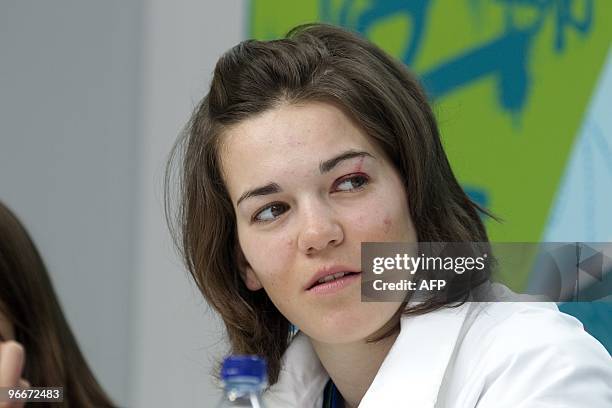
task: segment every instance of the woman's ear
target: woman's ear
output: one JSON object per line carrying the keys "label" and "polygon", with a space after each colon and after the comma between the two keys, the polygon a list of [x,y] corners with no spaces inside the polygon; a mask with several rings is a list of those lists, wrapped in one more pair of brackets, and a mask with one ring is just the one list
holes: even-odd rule
{"label": "woman's ear", "polygon": [[248,289],[252,291],[262,290],[263,286],[251,267],[239,245],[237,243],[236,248],[236,256],[241,277],[245,284]]}

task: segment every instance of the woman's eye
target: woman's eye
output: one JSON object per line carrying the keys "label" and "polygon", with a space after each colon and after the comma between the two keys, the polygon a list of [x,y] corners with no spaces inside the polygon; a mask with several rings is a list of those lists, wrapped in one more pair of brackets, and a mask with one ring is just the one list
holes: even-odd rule
{"label": "woman's eye", "polygon": [[368,182],[368,178],[364,176],[360,175],[356,175],[351,177],[350,177],[343,180],[337,184],[336,188],[341,191],[347,191],[356,190],[364,186]]}
{"label": "woman's eye", "polygon": [[261,211],[256,214],[253,219],[256,222],[262,222],[271,221],[275,219],[285,211],[286,211],[286,205],[278,203],[276,203],[266,207]]}

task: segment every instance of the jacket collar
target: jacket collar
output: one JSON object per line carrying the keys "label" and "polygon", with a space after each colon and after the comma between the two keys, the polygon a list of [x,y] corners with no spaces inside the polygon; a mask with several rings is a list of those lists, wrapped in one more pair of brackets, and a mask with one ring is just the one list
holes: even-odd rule
{"label": "jacket collar", "polygon": [[[461,306],[453,308],[445,308],[419,316],[403,316],[400,321],[401,331],[360,404],[359,408],[369,408],[393,406],[416,406],[425,408],[434,407],[443,378],[456,346],[470,303],[466,303]],[[265,393],[264,398],[269,407],[279,407],[320,408],[322,404],[323,389],[329,378],[314,351],[307,336],[300,332],[292,341],[283,358],[279,380]]]}

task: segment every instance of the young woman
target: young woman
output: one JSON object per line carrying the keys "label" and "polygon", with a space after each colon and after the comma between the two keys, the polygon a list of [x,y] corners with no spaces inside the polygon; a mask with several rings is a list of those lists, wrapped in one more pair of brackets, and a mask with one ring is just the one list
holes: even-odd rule
{"label": "young woman", "polygon": [[[29,235],[17,218],[7,207],[0,203],[0,387],[32,386],[37,387],[63,387],[63,403],[37,403],[36,406],[60,407],[112,407],[113,405],[100,386],[88,366],[64,317],[43,261]],[[17,404],[7,406],[23,406]],[[4,406],[0,400],[0,407]]]}
{"label": "young woman", "polygon": [[[606,406],[612,403],[612,371],[610,358],[603,347],[584,332],[577,321],[557,311],[555,305],[516,303],[482,304],[468,302],[471,290],[483,282],[483,277],[466,276],[457,289],[421,302],[360,302],[361,242],[488,242],[481,215],[487,215],[465,195],[452,172],[441,143],[435,119],[425,95],[413,76],[400,64],[371,43],[337,27],[317,24],[297,27],[285,39],[264,42],[247,40],[228,51],[217,63],[210,90],[198,106],[183,136],[177,143],[166,174],[168,209],[186,265],[208,302],[219,312],[225,323],[232,353],[260,354],[268,359],[270,384],[265,396],[269,406],[319,407],[323,406],[366,407],[483,407]],[[178,184],[180,200],[174,215],[170,198]],[[178,163],[178,183],[173,183],[173,165]],[[292,337],[292,324],[301,332]]]}

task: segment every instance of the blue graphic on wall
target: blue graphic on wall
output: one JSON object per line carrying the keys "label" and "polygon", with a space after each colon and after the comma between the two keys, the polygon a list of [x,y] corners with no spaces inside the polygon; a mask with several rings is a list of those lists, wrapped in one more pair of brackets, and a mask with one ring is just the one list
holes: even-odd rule
{"label": "blue graphic on wall", "polygon": [[[593,15],[593,0],[495,0],[505,6],[504,19],[505,30],[500,36],[464,52],[421,73],[420,76],[430,96],[434,99],[440,97],[487,75],[496,75],[498,82],[498,103],[502,109],[516,114],[524,107],[531,83],[529,72],[529,52],[532,42],[543,26],[546,17],[553,16],[555,23],[554,50],[559,53],[565,50],[567,30],[573,29],[584,35],[588,34],[592,25]],[[367,8],[354,19],[348,18],[357,0],[343,0],[336,15],[332,11],[332,0],[321,0],[321,11],[323,20],[350,28],[364,35],[377,22],[392,15],[403,14],[411,17],[412,27],[408,43],[399,58],[410,67],[414,61],[423,42],[428,22],[428,12],[434,0],[394,0],[370,2]],[[532,8],[537,12],[534,21],[527,25],[518,23],[515,13],[518,6]],[[577,2],[583,3],[583,16],[577,16],[572,14]],[[482,6],[480,0],[470,0],[476,16]]]}

